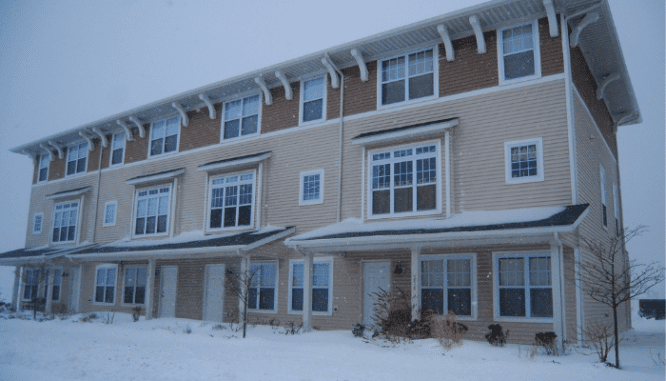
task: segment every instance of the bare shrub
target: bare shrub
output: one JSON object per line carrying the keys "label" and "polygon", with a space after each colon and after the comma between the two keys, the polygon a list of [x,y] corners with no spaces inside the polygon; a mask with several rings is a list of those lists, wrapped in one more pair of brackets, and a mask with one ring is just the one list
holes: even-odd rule
{"label": "bare shrub", "polygon": [[489,332],[484,336],[490,344],[494,346],[498,346],[502,347],[505,344],[509,334],[509,330],[504,332],[500,324],[493,324],[488,326]]}
{"label": "bare shrub", "polygon": [[91,313],[81,317],[80,321],[83,322],[92,322],[92,321],[97,319],[98,317],[95,313]]}
{"label": "bare shrub", "polygon": [[301,323],[296,324],[294,321],[289,321],[285,326],[285,335],[290,335],[288,334],[294,335],[299,334],[303,324]]}
{"label": "bare shrub", "polygon": [[556,339],[557,335],[553,332],[540,332],[535,334],[535,340],[533,345],[537,353],[541,348],[546,355],[552,355],[559,356],[560,352],[556,343]]}
{"label": "bare shrub", "polygon": [[456,314],[452,311],[450,311],[442,318],[431,318],[431,324],[430,322],[432,338],[433,336],[443,348],[448,351],[454,347],[462,346],[464,334],[468,331],[468,327],[458,322]]}
{"label": "bare shrub", "polygon": [[65,303],[54,303],[52,307],[52,313],[56,316],[63,320],[67,319],[69,316],[69,314],[67,306]]}
{"label": "bare shrub", "polygon": [[142,310],[142,308],[141,306],[137,306],[133,308],[132,309],[132,316],[133,322],[138,322],[140,318]]}
{"label": "bare shrub", "polygon": [[212,330],[217,330],[222,331],[220,330],[224,330],[227,328],[222,324],[217,324],[212,327]]}
{"label": "bare shrub", "polygon": [[380,288],[379,291],[370,294],[375,300],[373,307],[373,316],[374,326],[376,334],[383,334],[392,343],[396,343],[400,342],[401,338],[414,339],[426,338],[430,337],[432,311],[421,311],[421,320],[412,320],[411,296],[399,288],[397,288],[397,294]]}
{"label": "bare shrub", "polygon": [[615,343],[613,332],[613,323],[597,319],[589,320],[583,331],[584,340],[583,341],[594,348],[599,358],[600,362],[605,363],[607,362],[607,358]]}
{"label": "bare shrub", "polygon": [[110,312],[112,313],[106,312],[101,318],[102,323],[107,324],[113,324],[115,320],[115,312]]}

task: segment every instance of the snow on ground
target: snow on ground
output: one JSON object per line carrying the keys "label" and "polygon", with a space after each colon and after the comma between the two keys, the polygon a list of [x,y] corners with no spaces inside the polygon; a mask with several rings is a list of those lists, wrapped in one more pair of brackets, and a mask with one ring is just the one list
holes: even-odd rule
{"label": "snow on ground", "polygon": [[266,326],[248,327],[247,339],[243,339],[226,325],[221,329],[215,329],[216,324],[186,319],[159,319],[133,323],[130,315],[116,313],[114,324],[103,324],[106,313],[100,313],[101,317],[91,322],[80,322],[81,314],[65,320],[37,321],[16,319],[0,319],[0,380],[213,380],[427,380],[431,379],[492,380],[664,380],[664,367],[653,360],[664,356],[664,321],[644,320],[635,324],[641,328],[626,334],[628,340],[621,346],[621,358],[624,369],[618,370],[604,366],[587,349],[573,348],[568,355],[556,357],[541,355],[530,357],[530,346],[508,345],[502,348],[491,347],[488,343],[465,341],[463,346],[446,351],[431,339],[393,345],[382,341],[369,341],[353,337],[350,331],[317,331],[285,336],[285,329]]}

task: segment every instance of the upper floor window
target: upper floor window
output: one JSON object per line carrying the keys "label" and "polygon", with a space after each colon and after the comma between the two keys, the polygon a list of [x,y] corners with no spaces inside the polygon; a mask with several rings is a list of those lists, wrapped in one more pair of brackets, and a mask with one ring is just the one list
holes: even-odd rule
{"label": "upper floor window", "polygon": [[104,212],[104,217],[103,226],[114,226],[116,221],[117,201],[111,201],[105,203]]}
{"label": "upper floor window", "polygon": [[40,269],[26,269],[26,275],[24,283],[23,300],[31,300],[38,297],[38,292],[40,273]]}
{"label": "upper floor window", "polygon": [[82,173],[86,171],[86,167],[88,148],[88,142],[80,142],[82,143],[75,144],[69,147],[67,154],[67,169],[66,174],[71,175],[79,173]]}
{"label": "upper floor window", "polygon": [[254,172],[215,177],[210,179],[209,193],[210,207],[208,213],[209,225],[209,229],[215,229],[248,227],[252,226],[253,221],[254,201],[254,192],[255,176]]}
{"label": "upper floor window", "polygon": [[620,206],[619,201],[618,190],[617,186],[613,183],[613,187],[614,209],[615,222],[616,232],[616,236],[620,236],[621,231],[620,227],[619,218],[619,214]]}
{"label": "upper floor window", "polygon": [[369,156],[370,166],[370,195],[369,200],[370,216],[394,215],[404,213],[408,214],[429,213],[435,212],[441,209],[441,196],[440,143],[436,142],[422,145],[370,152]]}
{"label": "upper floor window", "polygon": [[248,308],[252,309],[270,311],[275,310],[277,294],[277,262],[269,262],[267,263],[252,263],[250,266],[250,272],[252,276],[248,298]]}
{"label": "upper floor window", "polygon": [[136,236],[159,234],[166,234],[168,230],[170,206],[171,185],[161,187],[137,191],[136,204],[135,208],[136,214],[134,232]]}
{"label": "upper floor window", "polygon": [[386,105],[435,95],[436,83],[436,60],[434,48],[411,53],[381,61],[380,81],[381,105]]}
{"label": "upper floor window", "polygon": [[539,181],[544,181],[542,137],[505,143],[505,178],[507,184],[512,184]]}
{"label": "upper floor window", "polygon": [[540,55],[537,23],[534,21],[527,24],[500,29],[498,33],[500,37],[498,43],[500,76],[501,81],[510,81],[522,78],[531,78],[541,76],[540,61]]}
{"label": "upper floor window", "polygon": [[180,126],[180,116],[169,117],[152,123],[150,134],[150,156],[153,156],[177,151],[178,145],[178,138]]}
{"label": "upper floor window", "polygon": [[42,232],[43,220],[43,213],[37,213],[34,215],[33,224],[33,234],[38,234]]}
{"label": "upper floor window", "polygon": [[40,155],[39,167],[38,178],[38,182],[42,182],[47,180],[48,178],[48,173],[50,161],[50,156],[49,152],[44,154]]}
{"label": "upper floor window", "polygon": [[75,241],[76,235],[79,201],[57,204],[54,206],[54,214],[53,227],[52,242],[70,242]]}
{"label": "upper floor window", "polygon": [[319,204],[323,203],[323,190],[324,172],[323,168],[318,170],[301,172],[299,186],[300,190],[299,199],[299,205],[306,205]]}
{"label": "upper floor window", "polygon": [[503,255],[496,257],[496,271],[498,275],[495,280],[497,307],[496,316],[501,317],[553,317],[553,304],[551,274],[551,263],[549,255]]}
{"label": "upper floor window", "polygon": [[113,134],[111,148],[111,159],[110,166],[122,164],[124,161],[124,151],[125,147],[126,135],[125,131],[124,131]]}
{"label": "upper floor window", "polygon": [[229,102],[224,102],[223,135],[223,139],[229,139],[252,134],[257,133],[259,129],[260,95],[254,95],[248,97]]}
{"label": "upper floor window", "polygon": [[459,316],[472,316],[476,297],[474,292],[474,258],[470,256],[463,257],[445,258],[440,257],[421,260],[421,297],[423,310],[429,309],[441,314],[452,311]]}
{"label": "upper floor window", "polygon": [[602,222],[604,227],[607,227],[607,200],[606,189],[605,172],[604,168],[600,166],[600,177],[601,195],[602,217]]}
{"label": "upper floor window", "polygon": [[300,103],[301,123],[309,122],[318,120],[325,119],[326,91],[326,83],[325,76],[321,76],[313,79],[302,81]]}

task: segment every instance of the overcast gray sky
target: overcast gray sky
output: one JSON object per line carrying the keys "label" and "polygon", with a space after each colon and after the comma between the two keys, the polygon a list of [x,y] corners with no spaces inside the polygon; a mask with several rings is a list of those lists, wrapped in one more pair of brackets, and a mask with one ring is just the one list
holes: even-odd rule
{"label": "overcast gray sky", "polygon": [[[24,247],[33,164],[28,157],[8,152],[10,148],[175,94],[339,44],[479,3],[484,1],[414,1],[380,0],[348,1],[273,1],[215,2],[174,0],[148,1],[123,0],[113,1],[71,0],[51,1],[1,0],[0,8],[0,180],[0,252]],[[664,173],[664,103],[664,0],[641,1],[609,0],[629,72],[643,116],[643,124],[621,128],[618,134],[625,226],[649,225],[650,231],[629,245],[631,257],[643,261],[664,260]],[[0,298],[8,299],[12,281],[10,269],[0,267]]]}

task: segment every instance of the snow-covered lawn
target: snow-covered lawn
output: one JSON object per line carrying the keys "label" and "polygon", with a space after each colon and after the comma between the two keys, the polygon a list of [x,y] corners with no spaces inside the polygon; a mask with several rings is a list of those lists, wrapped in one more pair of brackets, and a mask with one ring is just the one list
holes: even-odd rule
{"label": "snow-covered lawn", "polygon": [[266,326],[248,327],[248,337],[243,339],[225,325],[223,329],[214,329],[215,324],[185,319],[159,319],[133,323],[130,315],[116,314],[114,324],[104,324],[98,319],[93,322],[79,322],[80,315],[69,319],[40,322],[16,319],[0,319],[0,380],[324,380],[433,380],[437,379],[472,380],[664,380],[664,366],[655,364],[656,359],[664,360],[664,321],[635,319],[635,330],[626,334],[627,339],[621,347],[622,370],[609,368],[597,362],[596,356],[585,349],[573,348],[568,355],[556,357],[543,355],[530,356],[530,346],[508,345],[502,348],[491,347],[488,343],[465,341],[463,346],[446,351],[430,338],[392,346],[382,341],[373,342],[353,337],[350,331],[331,331],[284,335],[284,327],[276,330]]}

